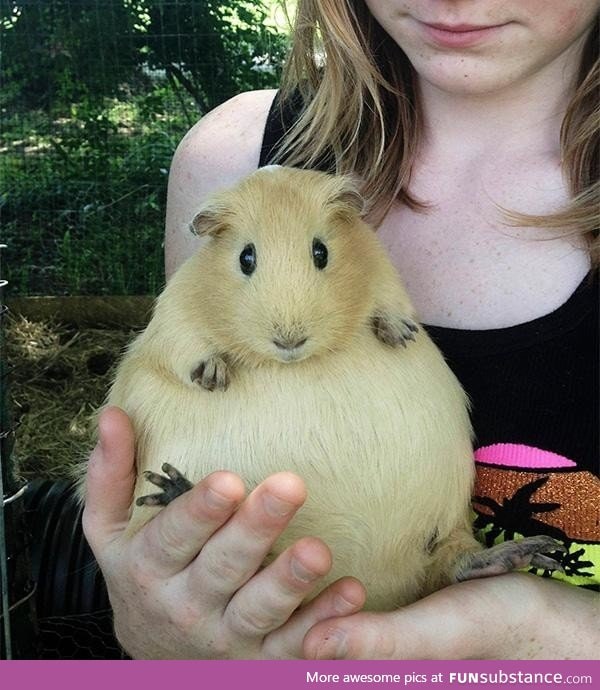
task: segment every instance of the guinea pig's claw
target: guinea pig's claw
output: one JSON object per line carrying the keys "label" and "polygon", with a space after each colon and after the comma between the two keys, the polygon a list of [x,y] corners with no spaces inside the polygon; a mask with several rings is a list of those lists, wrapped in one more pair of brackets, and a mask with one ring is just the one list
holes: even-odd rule
{"label": "guinea pig's claw", "polygon": [[400,345],[407,348],[407,340],[416,341],[415,334],[419,329],[415,322],[405,317],[400,317],[384,313],[379,313],[371,319],[372,329],[376,337],[382,342],[393,347]]}
{"label": "guinea pig's claw", "polygon": [[215,355],[205,360],[201,361],[197,367],[192,371],[190,377],[192,381],[208,391],[221,390],[226,390],[229,384],[228,365],[222,357]]}
{"label": "guinea pig's claw", "polygon": [[519,541],[512,541],[504,542],[485,550],[471,554],[463,558],[458,565],[455,572],[455,580],[460,581],[496,575],[506,573],[520,568],[531,567],[552,571],[565,572],[560,560],[544,554],[560,552],[564,553],[568,551],[564,544],[546,535],[527,537]]}
{"label": "guinea pig's claw", "polygon": [[149,482],[162,489],[162,492],[138,497],[136,501],[136,505],[140,506],[144,505],[149,506],[163,506],[167,505],[176,498],[191,489],[193,485],[189,480],[170,464],[164,462],[161,469],[168,477],[151,471],[144,471],[144,476]]}

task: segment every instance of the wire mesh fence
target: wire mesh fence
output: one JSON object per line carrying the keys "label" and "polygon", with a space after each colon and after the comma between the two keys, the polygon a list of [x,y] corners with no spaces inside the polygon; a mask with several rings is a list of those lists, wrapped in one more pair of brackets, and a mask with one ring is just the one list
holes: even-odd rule
{"label": "wire mesh fence", "polygon": [[[2,278],[8,278],[5,296],[156,294],[163,284],[163,234],[168,168],[177,143],[201,115],[238,92],[277,85],[287,39],[282,15],[277,15],[277,0],[0,0],[0,243],[5,244]],[[73,462],[89,447],[88,426],[75,423],[80,416],[87,424],[90,407],[100,404],[103,393],[94,398],[62,356],[67,344],[82,336],[78,331],[63,343],[57,335],[55,355],[44,339],[24,333],[24,352],[40,349],[43,374],[54,408],[37,398],[30,406],[11,400],[22,428],[12,449],[13,427],[3,419],[7,408],[0,399],[0,519],[0,583],[0,658],[119,658],[123,655],[112,634],[112,618],[99,576],[81,533],[80,507],[62,499],[60,482],[46,482],[44,491],[29,492],[28,507],[24,508],[21,476],[50,476],[50,463]],[[74,437],[76,449],[58,458],[43,446],[44,436],[57,440]],[[90,369],[91,358],[107,354],[99,341],[83,364],[91,377],[105,377],[120,344],[100,372]],[[66,389],[79,399],[75,418],[63,409]],[[22,352],[14,360],[28,381],[36,377]],[[27,446],[23,430],[38,427]],[[5,391],[4,378],[0,370],[0,398]],[[0,294],[0,335],[4,310]],[[45,424],[35,423],[37,413],[44,415]]]}
{"label": "wire mesh fence", "polygon": [[11,294],[155,294],[163,283],[162,246],[167,176],[171,157],[182,135],[202,114],[240,91],[276,85],[286,45],[285,23],[275,0],[0,0],[0,239],[8,245],[5,265]]}

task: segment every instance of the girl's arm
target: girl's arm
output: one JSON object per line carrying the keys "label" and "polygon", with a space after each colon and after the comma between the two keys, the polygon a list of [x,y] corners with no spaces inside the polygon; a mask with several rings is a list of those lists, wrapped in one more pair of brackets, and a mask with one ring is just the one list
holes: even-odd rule
{"label": "girl's arm", "polygon": [[315,626],[305,638],[304,651],[308,658],[405,659],[600,659],[600,595],[589,590],[523,573],[515,573],[452,585],[393,613],[358,613],[345,619],[323,621]]}

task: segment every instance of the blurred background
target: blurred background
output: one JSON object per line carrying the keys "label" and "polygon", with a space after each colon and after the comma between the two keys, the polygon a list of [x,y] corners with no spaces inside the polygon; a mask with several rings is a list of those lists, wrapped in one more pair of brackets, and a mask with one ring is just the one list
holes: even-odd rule
{"label": "blurred background", "polygon": [[86,459],[95,441],[95,414],[107,394],[116,365],[125,346],[147,322],[153,299],[163,287],[163,236],[168,171],[175,148],[188,129],[205,113],[239,92],[277,86],[288,43],[288,15],[279,0],[0,0],[0,246],[0,308],[0,658],[120,658],[122,653],[112,634],[112,619],[104,584],[81,531],[81,507],[71,492],[73,468]]}
{"label": "blurred background", "polygon": [[286,18],[278,0],[0,0],[0,218],[3,241],[9,245],[4,259],[9,295],[114,294],[154,294],[162,287],[162,239],[167,174],[172,155],[180,138],[204,113],[241,91],[276,86],[286,48]]}
{"label": "blurred background", "polygon": [[205,113],[239,92],[277,86],[286,52],[293,3],[267,0],[0,0],[0,242],[7,244],[2,256],[2,277],[9,280],[3,294],[12,315],[5,321],[6,341],[4,357],[9,363],[12,416],[18,426],[13,458],[22,477],[60,477],[86,454],[93,440],[93,414],[106,395],[115,364],[125,344],[144,326],[153,298],[163,288],[163,236],[168,169],[175,148],[187,130]]}

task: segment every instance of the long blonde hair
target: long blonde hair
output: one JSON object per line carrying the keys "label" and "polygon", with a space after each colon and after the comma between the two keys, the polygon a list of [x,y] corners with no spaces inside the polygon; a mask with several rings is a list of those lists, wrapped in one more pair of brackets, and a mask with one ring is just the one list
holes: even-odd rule
{"label": "long blonde hair", "polygon": [[[277,159],[289,165],[313,166],[323,160],[330,160],[337,173],[355,173],[363,182],[362,191],[371,210],[369,217],[375,224],[379,223],[396,199],[418,210],[426,205],[409,195],[408,186],[423,126],[414,70],[406,55],[375,21],[363,0],[298,0],[291,51],[282,82],[281,103],[300,93],[303,106],[298,118],[282,140]],[[562,162],[573,198],[561,211],[543,216],[534,216],[513,212],[507,213],[507,221],[512,224],[563,228],[588,239],[594,264],[600,263],[600,243],[597,236],[599,226],[598,141],[600,66],[598,55],[598,26],[596,22],[588,37],[583,52],[575,91],[567,110],[561,129]]]}

